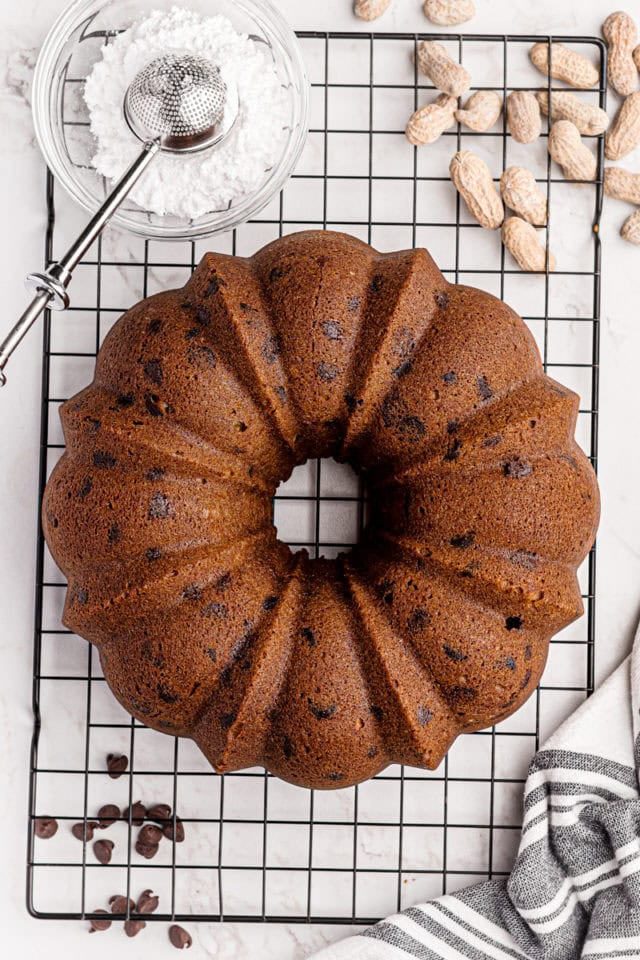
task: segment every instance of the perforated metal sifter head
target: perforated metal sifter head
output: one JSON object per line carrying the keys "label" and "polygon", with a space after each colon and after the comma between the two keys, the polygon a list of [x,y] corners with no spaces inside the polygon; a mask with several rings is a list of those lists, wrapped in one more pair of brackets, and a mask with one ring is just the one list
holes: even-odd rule
{"label": "perforated metal sifter head", "polygon": [[163,150],[174,152],[192,152],[208,148],[223,138],[229,131],[237,115],[237,94],[221,77],[219,68],[203,57],[189,53],[176,52],[166,54],[152,61],[138,73],[127,90],[124,105],[125,116],[132,131],[143,141],[157,141]]}

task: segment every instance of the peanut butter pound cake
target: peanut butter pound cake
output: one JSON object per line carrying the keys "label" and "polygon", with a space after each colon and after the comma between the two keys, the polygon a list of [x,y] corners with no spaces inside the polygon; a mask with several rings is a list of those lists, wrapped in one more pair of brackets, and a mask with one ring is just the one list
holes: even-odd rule
{"label": "peanut butter pound cake", "polygon": [[[149,297],[124,314],[104,340],[92,384],[64,404],[61,412],[67,448],[47,485],[42,514],[47,543],[69,582],[63,620],[66,626],[96,645],[109,686],[124,707],[150,727],[194,739],[218,772],[260,765],[288,781],[314,788],[340,787],[363,781],[393,762],[435,769],[458,733],[485,728],[516,710],[537,686],[551,636],[583,612],[576,570],[593,543],[600,508],[595,475],[574,439],[579,397],[545,376],[534,340],[522,320],[504,303],[481,291],[448,283],[424,249],[382,255],[353,237],[329,232],[304,232],[279,239],[248,259],[207,253],[185,288]],[[334,560],[310,559],[304,551],[294,554],[276,538],[270,503],[277,485],[308,457],[336,457],[365,476],[371,519],[360,546]]]}

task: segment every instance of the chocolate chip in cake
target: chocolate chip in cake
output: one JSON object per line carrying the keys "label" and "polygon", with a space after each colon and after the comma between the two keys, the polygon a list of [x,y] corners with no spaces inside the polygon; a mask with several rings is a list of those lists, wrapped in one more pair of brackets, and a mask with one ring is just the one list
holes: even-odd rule
{"label": "chocolate chip in cake", "polygon": [[347,392],[344,395],[344,401],[347,408],[350,413],[353,413],[355,410],[357,405],[355,396],[351,393]]}
{"label": "chocolate chip in cake", "polygon": [[468,656],[460,651],[453,648],[443,643],[443,650],[446,656],[450,659],[455,662],[461,662],[467,660]]}
{"label": "chocolate chip in cake", "polygon": [[192,346],[188,347],[187,358],[188,362],[193,363],[204,363],[207,367],[215,368],[217,365],[216,357],[213,351],[209,346],[200,344],[202,345]]}
{"label": "chocolate chip in cake", "polygon": [[506,618],[505,623],[506,628],[508,631],[521,629],[523,623],[523,619],[518,616],[510,616]]}
{"label": "chocolate chip in cake", "polygon": [[91,476],[87,476],[84,480],[78,492],[78,498],[81,500],[85,499],[91,491],[93,486],[93,480]]}
{"label": "chocolate chip in cake", "polygon": [[89,933],[100,932],[105,931],[111,927],[112,923],[111,919],[109,919],[107,911],[103,909],[96,909],[93,914],[99,914],[101,917],[94,916],[89,920],[90,924]]}
{"label": "chocolate chip in cake", "polygon": [[156,519],[165,518],[173,516],[175,512],[172,503],[164,493],[158,492],[152,496],[150,503],[149,514],[149,519]]}
{"label": "chocolate chip in cake", "polygon": [[426,428],[423,422],[416,416],[410,415],[406,415],[401,418],[398,423],[398,427],[399,431],[402,435],[407,436],[414,440],[425,435],[426,431]]}
{"label": "chocolate chip in cake", "polygon": [[185,341],[189,342],[190,341],[200,336],[201,331],[197,328],[192,328],[185,332]]}
{"label": "chocolate chip in cake", "polygon": [[85,416],[83,419],[85,423],[87,423],[90,428],[90,433],[97,433],[101,426],[101,420],[97,418],[90,416]]}
{"label": "chocolate chip in cake", "polygon": [[456,373],[452,371],[448,371],[448,372],[444,374],[442,378],[445,384],[449,385],[453,385],[457,383],[457,377]]}
{"label": "chocolate chip in cake", "polygon": [[318,378],[324,382],[331,382],[336,378],[339,372],[338,368],[333,364],[327,363],[321,360],[317,365],[316,369]]}
{"label": "chocolate chip in cake", "polygon": [[377,722],[381,722],[384,718],[384,709],[377,705],[371,705],[369,709],[371,714]]}
{"label": "chocolate chip in cake", "polygon": [[505,658],[498,662],[498,667],[499,667],[513,671],[516,669],[516,662],[514,658],[510,656],[505,657]]}
{"label": "chocolate chip in cake", "polygon": [[275,392],[278,397],[284,405],[287,401],[287,397],[285,388],[281,386],[275,387]]}
{"label": "chocolate chip in cake", "polygon": [[494,447],[498,445],[502,442],[503,438],[499,433],[495,435],[491,436],[482,441],[482,446],[486,448],[490,448]]}
{"label": "chocolate chip in cake", "polygon": [[120,542],[121,538],[121,531],[119,525],[116,523],[109,528],[107,538],[109,544],[114,544]]}
{"label": "chocolate chip in cake", "polygon": [[128,822],[130,817],[132,825],[138,826],[142,825],[147,812],[145,806],[142,802],[138,801],[133,803],[130,807],[125,808],[122,814],[123,819]]}
{"label": "chocolate chip in cake", "polygon": [[480,397],[484,402],[493,396],[493,391],[489,385],[485,377],[481,375],[476,377],[477,389]]}
{"label": "chocolate chip in cake", "polygon": [[472,530],[464,534],[452,537],[449,542],[451,546],[457,549],[466,549],[470,547],[474,544],[475,534]]}
{"label": "chocolate chip in cake", "polygon": [[176,817],[175,826],[175,830],[173,821],[165,825],[163,829],[163,835],[168,839],[173,841],[175,836],[175,843],[182,843],[185,839],[185,831],[183,823],[180,818]]}
{"label": "chocolate chip in cake", "polygon": [[224,729],[229,729],[234,723],[236,719],[236,714],[232,712],[222,714],[221,720],[221,724]]}
{"label": "chocolate chip in cake", "polygon": [[215,602],[211,602],[202,608],[201,612],[203,616],[224,619],[228,616],[228,609],[226,604]]}
{"label": "chocolate chip in cake", "polygon": [[376,757],[378,753],[378,748],[375,746],[371,746],[367,752],[367,756],[370,758],[374,758]]}
{"label": "chocolate chip in cake", "polygon": [[350,312],[357,312],[361,304],[362,300],[361,296],[351,296],[347,298],[347,307]]}
{"label": "chocolate chip in cake", "polygon": [[416,608],[411,614],[408,619],[407,625],[410,632],[415,633],[422,631],[428,624],[430,619],[428,611],[424,608]]}
{"label": "chocolate chip in cake", "polygon": [[153,318],[149,323],[147,329],[150,334],[156,334],[160,332],[162,328],[163,323],[161,318]]}
{"label": "chocolate chip in cake", "polygon": [[126,755],[121,755],[109,754],[107,757],[107,766],[108,774],[111,779],[118,779],[127,768],[128,766],[128,759]]}
{"label": "chocolate chip in cake", "polygon": [[105,865],[111,861],[114,845],[113,841],[105,839],[99,839],[93,845],[93,851],[96,858],[100,864]]}
{"label": "chocolate chip in cake", "polygon": [[178,925],[173,924],[169,929],[169,939],[172,945],[178,949],[189,949],[192,945],[192,937],[185,929]]}
{"label": "chocolate chip in cake", "polygon": [[433,718],[433,714],[432,710],[427,707],[423,705],[419,705],[416,712],[417,719],[420,726],[423,727],[427,725]]}
{"label": "chocolate chip in cake", "polygon": [[158,386],[162,384],[163,380],[163,373],[161,364],[158,359],[151,359],[144,366],[144,372],[145,376]]}
{"label": "chocolate chip in cake", "polygon": [[392,370],[392,376],[393,376],[399,379],[409,374],[413,367],[413,363],[411,359],[406,359],[397,366]]}
{"label": "chocolate chip in cake", "polygon": [[206,652],[207,655],[214,664],[217,660],[217,653],[215,649],[213,648],[208,648],[207,647]]}
{"label": "chocolate chip in cake", "polygon": [[268,611],[273,610],[278,603],[279,597],[274,595],[272,596],[268,596],[263,602],[262,606],[263,610]]}
{"label": "chocolate chip in cake", "polygon": [[34,835],[40,839],[50,839],[58,832],[58,823],[56,819],[49,817],[40,817],[35,819],[34,824]]}
{"label": "chocolate chip in cake", "polygon": [[452,462],[458,459],[462,445],[461,441],[456,437],[449,445],[446,453],[443,458],[443,462]]}
{"label": "chocolate chip in cake", "polygon": [[449,306],[450,300],[449,294],[445,291],[437,291],[434,295],[435,302],[440,309],[445,309]]}
{"label": "chocolate chip in cake", "polygon": [[195,319],[197,324],[202,327],[206,327],[210,325],[211,321],[211,314],[209,310],[205,307],[201,305],[197,308]]}
{"label": "chocolate chip in cake", "polygon": [[156,394],[145,394],[145,406],[150,415],[154,417],[162,417],[169,413],[174,412],[172,406],[167,402],[163,400]]}
{"label": "chocolate chip in cake", "polygon": [[100,825],[97,821],[82,821],[74,824],[71,828],[71,833],[77,840],[89,842],[93,840],[94,832]]}
{"label": "chocolate chip in cake", "polygon": [[370,291],[374,294],[378,294],[382,291],[384,284],[384,277],[381,275],[375,275],[371,280],[369,285]]}
{"label": "chocolate chip in cake", "polygon": [[138,919],[130,919],[124,921],[124,931],[128,938],[133,938],[146,927],[146,922]]}
{"label": "chocolate chip in cake", "polygon": [[311,628],[307,627],[303,627],[300,631],[300,636],[304,639],[308,646],[315,647],[317,643],[314,632]]}
{"label": "chocolate chip in cake", "polygon": [[133,394],[120,394],[116,399],[116,403],[118,407],[127,408],[133,406],[134,402],[135,402]]}
{"label": "chocolate chip in cake", "polygon": [[282,344],[280,334],[268,334],[265,338],[261,346],[261,353],[267,364],[274,364],[282,351]]}
{"label": "chocolate chip in cake", "polygon": [[325,707],[320,706],[313,702],[311,698],[308,698],[307,702],[310,713],[318,720],[323,720],[331,718],[336,712],[337,708],[337,704],[333,703]]}
{"label": "chocolate chip in cake", "polygon": [[283,752],[286,759],[291,759],[296,753],[294,744],[289,737],[285,736],[283,740]]}
{"label": "chocolate chip in cake", "polygon": [[477,698],[477,691],[473,688],[466,686],[456,685],[449,688],[449,696],[455,701],[464,701],[468,702]]}
{"label": "chocolate chip in cake", "polygon": [[161,557],[161,551],[159,548],[155,548],[151,547],[153,548],[148,548],[145,552],[146,559],[150,562],[157,560]]}
{"label": "chocolate chip in cake", "polygon": [[187,585],[182,589],[181,594],[182,599],[193,601],[199,601],[202,597],[202,588],[196,583],[192,583]]}
{"label": "chocolate chip in cake", "polygon": [[70,597],[70,604],[86,605],[88,601],[88,591],[84,588],[74,585]]}
{"label": "chocolate chip in cake", "polygon": [[285,274],[284,268],[277,266],[272,268],[269,274],[269,282],[274,283],[274,282],[283,278]]}
{"label": "chocolate chip in cake", "polygon": [[157,689],[158,695],[163,702],[170,704],[178,702],[179,698],[178,695],[171,691],[168,687],[161,683],[157,685]]}
{"label": "chocolate chip in cake", "polygon": [[250,313],[257,312],[257,310],[248,304],[244,302],[240,302],[239,307],[244,313]]}
{"label": "chocolate chip in cake", "polygon": [[112,895],[108,901],[112,914],[125,915],[134,911],[136,907],[134,900],[123,895]]}
{"label": "chocolate chip in cake", "polygon": [[146,889],[140,894],[136,908],[136,912],[140,914],[147,915],[153,913],[158,908],[159,902],[159,897],[153,893],[152,889]]}
{"label": "chocolate chip in cake", "polygon": [[117,461],[112,455],[104,451],[98,451],[93,452],[92,458],[94,466],[100,469],[111,469],[116,465]]}
{"label": "chocolate chip in cake", "polygon": [[532,656],[532,649],[531,645],[527,644],[525,647],[524,654],[525,661],[530,661]]}
{"label": "chocolate chip in cake", "polygon": [[459,422],[456,420],[452,420],[447,423],[447,434],[451,435],[455,434],[459,428]]}
{"label": "chocolate chip in cake", "polygon": [[522,478],[532,474],[532,468],[530,464],[517,457],[509,460],[504,463],[503,468],[504,476],[512,478]]}
{"label": "chocolate chip in cake", "polygon": [[344,774],[337,772],[332,772],[327,775],[327,780],[334,782],[338,782],[344,780]]}
{"label": "chocolate chip in cake", "polygon": [[222,278],[213,273],[203,293],[203,297],[207,298],[218,292],[222,286],[226,286],[226,281]]}
{"label": "chocolate chip in cake", "polygon": [[531,670],[528,669],[525,674],[520,685],[520,690],[524,690],[530,682],[532,674],[531,675]]}
{"label": "chocolate chip in cake", "polygon": [[324,321],[321,325],[321,330],[325,337],[333,341],[339,341],[343,339],[342,331],[339,323],[335,321]]}
{"label": "chocolate chip in cake", "polygon": [[104,804],[99,810],[97,816],[100,828],[104,829],[110,826],[120,819],[121,813],[119,807],[114,804]]}

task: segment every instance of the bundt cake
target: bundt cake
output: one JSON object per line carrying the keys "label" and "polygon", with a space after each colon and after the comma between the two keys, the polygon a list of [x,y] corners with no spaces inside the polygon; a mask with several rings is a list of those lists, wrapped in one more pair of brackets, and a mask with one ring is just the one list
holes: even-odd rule
{"label": "bundt cake", "polygon": [[[151,296],[125,313],[103,341],[92,384],[64,404],[61,412],[67,449],[48,482],[42,511],[46,540],[69,581],[63,623],[97,646],[106,679],[122,706],[150,727],[194,739],[218,772],[260,765],[288,781],[315,788],[341,787],[367,779],[392,762],[435,768],[459,732],[484,728],[513,712],[534,691],[544,666],[550,637],[583,611],[575,570],[593,543],[600,505],[595,476],[573,438],[579,398],[544,375],[537,348],[524,323],[508,306],[486,293],[447,282],[424,249],[382,255],[353,237],[329,232],[305,232],[278,239],[249,259],[207,253],[184,288]],[[311,559],[279,542],[272,522],[271,499],[278,484],[309,457],[331,457],[350,463],[365,476],[371,516],[361,545],[336,559]]]}

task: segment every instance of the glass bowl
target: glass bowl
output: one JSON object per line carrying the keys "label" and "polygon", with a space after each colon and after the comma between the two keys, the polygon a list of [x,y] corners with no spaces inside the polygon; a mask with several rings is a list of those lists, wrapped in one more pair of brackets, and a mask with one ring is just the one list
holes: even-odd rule
{"label": "glass bowl", "polygon": [[83,94],[84,82],[109,39],[152,12],[182,5],[206,17],[221,14],[227,17],[238,31],[250,35],[254,41],[265,44],[288,97],[289,120],[278,160],[266,172],[258,189],[233,201],[228,208],[212,211],[196,219],[150,213],[126,199],[110,223],[145,237],[160,239],[194,239],[229,230],[257,214],[282,187],[294,168],[305,143],[308,124],[308,83],[299,44],[293,30],[268,0],[142,0],[75,0],[56,21],[45,40],[35,70],[33,89],[33,111],[36,136],[49,168],[72,197],[88,212],[93,213],[109,191],[111,185],[90,166],[96,144],[89,128],[89,117]]}

